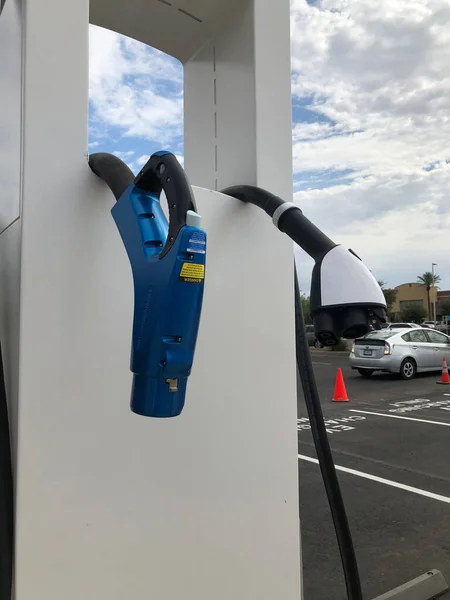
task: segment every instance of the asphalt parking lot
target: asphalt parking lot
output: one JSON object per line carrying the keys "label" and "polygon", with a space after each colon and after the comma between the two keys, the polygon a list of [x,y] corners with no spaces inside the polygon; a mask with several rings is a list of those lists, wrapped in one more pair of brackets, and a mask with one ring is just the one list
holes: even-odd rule
{"label": "asphalt parking lot", "polygon": [[[370,379],[364,379],[348,367],[348,354],[312,350],[313,363],[330,441],[339,477],[357,554],[365,599],[370,600],[432,569],[439,569],[450,583],[450,386],[437,385],[440,373],[419,375],[411,381],[403,381],[392,375],[376,374]],[[298,402],[298,441],[304,594],[305,600],[345,600],[346,596],[337,544],[313,444],[303,398],[300,392]],[[350,402],[340,403],[332,402],[337,367],[342,368]]]}

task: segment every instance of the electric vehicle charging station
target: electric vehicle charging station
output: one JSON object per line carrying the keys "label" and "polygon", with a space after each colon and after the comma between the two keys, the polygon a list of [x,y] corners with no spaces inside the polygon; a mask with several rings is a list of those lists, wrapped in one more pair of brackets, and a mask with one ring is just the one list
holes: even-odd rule
{"label": "electric vehicle charging station", "polygon": [[[298,511],[293,243],[276,229],[265,213],[228,194],[239,185],[259,186],[288,201],[292,196],[289,1],[237,1],[83,0],[73,3],[57,0],[6,0],[0,15],[1,81],[6,82],[2,124],[8,131],[1,148],[1,326],[14,474],[14,597],[18,600],[45,599],[184,598],[279,598],[296,600],[301,597],[300,525]],[[110,212],[113,205],[111,190],[89,170],[87,151],[88,71],[88,21],[136,38],[179,58],[185,66],[185,165],[208,242],[204,298],[196,350],[183,413],[172,419],[144,418],[128,410],[132,377],[129,367],[134,303],[132,272]],[[349,302],[378,304],[366,296]],[[272,216],[281,227],[289,214]]]}

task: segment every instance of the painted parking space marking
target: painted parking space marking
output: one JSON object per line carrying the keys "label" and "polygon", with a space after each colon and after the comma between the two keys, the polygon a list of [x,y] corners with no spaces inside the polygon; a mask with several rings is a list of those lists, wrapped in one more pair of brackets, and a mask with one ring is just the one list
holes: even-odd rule
{"label": "painted parking space marking", "polygon": [[328,366],[332,365],[332,363],[326,362],[318,362],[312,361],[312,364],[315,365],[324,365]]}
{"label": "painted parking space marking", "polygon": [[394,408],[389,408],[388,412],[401,414],[425,410],[433,408],[438,408],[442,410],[450,410],[450,398],[445,398],[441,400],[433,401],[426,398],[415,398],[417,399],[394,402],[388,405]]}
{"label": "painted parking space marking", "polygon": [[[365,421],[366,417],[359,415],[348,415],[350,416],[325,419],[324,421],[327,433],[332,434],[347,431],[355,430],[355,424],[358,422]],[[310,423],[307,417],[297,418],[297,429],[299,432],[309,430],[311,429]]]}
{"label": "painted parking space marking", "polygon": [[[450,504],[450,497],[445,496],[407,485],[363,472],[338,465],[335,465],[336,470],[340,471],[379,483],[419,495],[442,502]],[[308,462],[319,464],[317,459],[304,455],[298,454],[298,459]]]}
{"label": "painted parking space marking", "polygon": [[450,422],[442,422],[423,419],[403,416],[369,411],[354,409],[349,409],[350,412],[362,413],[365,414],[391,418],[411,421],[415,421],[423,423],[427,423],[437,425],[446,426],[450,426]]}

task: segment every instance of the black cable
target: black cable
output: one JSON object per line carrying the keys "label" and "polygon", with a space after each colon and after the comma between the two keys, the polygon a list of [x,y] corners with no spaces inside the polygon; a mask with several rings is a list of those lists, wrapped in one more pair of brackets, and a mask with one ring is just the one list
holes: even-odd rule
{"label": "black cable", "polygon": [[298,283],[297,273],[295,270],[295,314],[296,354],[297,366],[300,376],[315,447],[332,516],[343,568],[348,600],[362,600],[362,593],[357,561],[345,508],[326,430],[307,339],[303,313]]}
{"label": "black cable", "polygon": [[135,178],[134,174],[128,166],[120,159],[114,155],[107,153],[94,153],[89,156],[88,163],[92,171],[106,182],[112,191],[117,201],[123,193],[134,180]]}
{"label": "black cable", "polygon": [[13,510],[13,483],[10,436],[7,401],[1,347],[0,345],[0,600],[10,600],[12,588],[13,562],[14,513]]}
{"label": "black cable", "polygon": [[[287,235],[316,261],[330,250],[337,245],[309,220],[303,213],[299,207],[291,205],[289,210],[285,211],[280,217],[277,225],[278,229]],[[281,206],[286,204],[284,200],[268,191],[255,186],[245,185],[236,185],[221,190],[221,193],[234,197],[240,200],[257,206],[266,212],[272,218],[276,210]]]}

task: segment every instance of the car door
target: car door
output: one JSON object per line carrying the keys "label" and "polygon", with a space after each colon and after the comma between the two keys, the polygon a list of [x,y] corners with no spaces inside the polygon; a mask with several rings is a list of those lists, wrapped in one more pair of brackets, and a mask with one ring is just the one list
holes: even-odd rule
{"label": "car door", "polygon": [[416,360],[418,369],[420,370],[433,368],[435,359],[434,350],[429,341],[424,330],[420,329],[412,329],[402,337],[409,347],[410,353]]}
{"label": "car door", "polygon": [[440,332],[431,329],[426,332],[426,336],[430,339],[429,344],[432,349],[433,361],[432,366],[437,369],[442,368],[442,363],[444,356],[447,360],[447,363],[450,362],[450,337]]}

